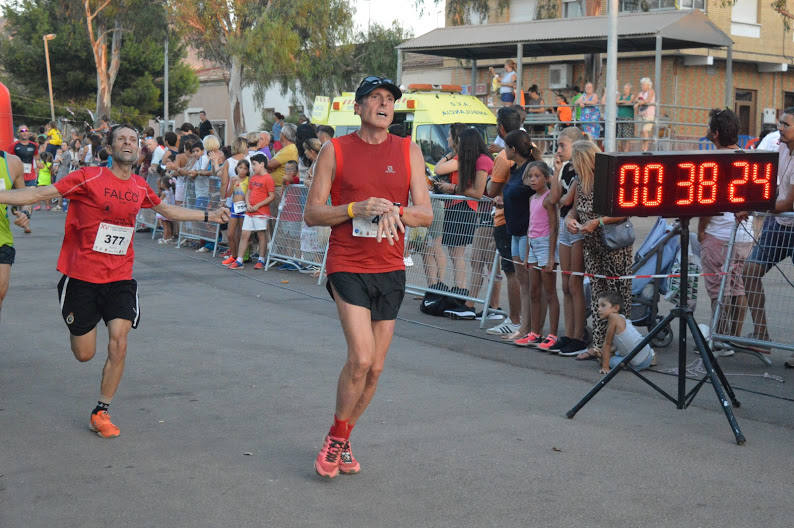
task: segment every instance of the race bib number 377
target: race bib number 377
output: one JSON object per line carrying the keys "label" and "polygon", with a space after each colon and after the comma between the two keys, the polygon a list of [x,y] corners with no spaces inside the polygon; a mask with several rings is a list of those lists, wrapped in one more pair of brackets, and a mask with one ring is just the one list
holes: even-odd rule
{"label": "race bib number 377", "polygon": [[101,253],[116,255],[126,255],[134,233],[134,227],[119,226],[107,223],[100,223],[94,244],[93,250]]}

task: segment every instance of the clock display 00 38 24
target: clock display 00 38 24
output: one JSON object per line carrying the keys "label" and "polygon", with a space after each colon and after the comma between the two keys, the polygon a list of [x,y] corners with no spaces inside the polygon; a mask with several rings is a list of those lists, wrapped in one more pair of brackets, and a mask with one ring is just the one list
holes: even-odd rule
{"label": "clock display 00 38 24", "polygon": [[710,216],[723,212],[771,210],[774,206],[777,186],[778,154],[773,152],[720,150],[706,151],[630,154],[596,153],[594,183],[594,211],[609,216],[650,216],[683,217]]}

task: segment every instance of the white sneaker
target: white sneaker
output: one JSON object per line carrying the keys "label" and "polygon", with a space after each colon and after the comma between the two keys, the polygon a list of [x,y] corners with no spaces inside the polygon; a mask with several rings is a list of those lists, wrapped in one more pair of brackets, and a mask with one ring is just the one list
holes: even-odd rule
{"label": "white sneaker", "polygon": [[196,250],[197,253],[206,253],[210,251],[206,246],[203,246]]}
{"label": "white sneaker", "polygon": [[520,324],[514,324],[508,319],[499,325],[486,330],[486,333],[492,335],[509,335],[515,333],[520,328]]}

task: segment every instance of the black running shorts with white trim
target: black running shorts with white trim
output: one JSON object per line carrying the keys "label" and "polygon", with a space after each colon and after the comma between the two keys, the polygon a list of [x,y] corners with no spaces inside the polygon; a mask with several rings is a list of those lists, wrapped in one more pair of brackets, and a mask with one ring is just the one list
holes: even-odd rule
{"label": "black running shorts with white trim", "polygon": [[86,334],[96,327],[101,318],[106,324],[113,319],[123,319],[131,321],[133,328],[137,328],[140,320],[140,310],[137,283],[134,279],[101,284],[97,284],[79,280],[64,275],[58,283],[58,294],[63,318],[71,334],[75,336],[81,336]]}
{"label": "black running shorts with white trim", "polygon": [[0,264],[4,264],[13,265],[15,260],[15,248],[12,246],[5,245],[0,247]]}
{"label": "black running shorts with white trim", "polygon": [[334,295],[331,285],[346,303],[367,308],[371,313],[371,320],[375,321],[384,320],[395,320],[399,311],[405,292],[406,275],[404,269],[390,272],[378,273],[361,273],[339,272],[329,274],[326,287],[333,299]]}

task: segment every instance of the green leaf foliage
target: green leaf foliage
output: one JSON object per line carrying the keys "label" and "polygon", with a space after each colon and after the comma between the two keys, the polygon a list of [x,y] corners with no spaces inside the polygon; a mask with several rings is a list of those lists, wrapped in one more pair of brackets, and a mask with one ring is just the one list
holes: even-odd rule
{"label": "green leaf foliage", "polygon": [[[57,116],[72,117],[67,108],[89,121],[88,110],[94,111],[97,90],[96,69],[88,35],[82,2],[73,0],[26,0],[13,4],[8,2],[3,9],[5,38],[0,38],[0,62],[11,90],[15,115],[49,116],[49,107],[43,35],[54,32],[58,37],[48,43]],[[164,111],[162,98],[166,12],[159,3],[139,0],[113,0],[97,19],[95,27],[103,23],[110,27],[114,17],[119,17],[124,28],[121,51],[121,64],[112,94],[114,102],[111,118],[141,124]],[[185,109],[189,98],[198,88],[198,79],[190,67],[182,61],[186,52],[177,35],[169,35],[169,108],[174,114]],[[30,99],[45,103],[43,110]],[[19,106],[13,95],[20,99]]]}

